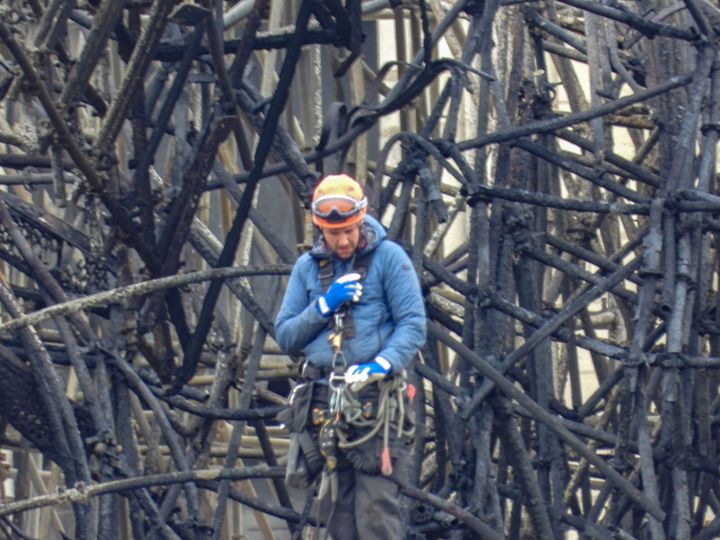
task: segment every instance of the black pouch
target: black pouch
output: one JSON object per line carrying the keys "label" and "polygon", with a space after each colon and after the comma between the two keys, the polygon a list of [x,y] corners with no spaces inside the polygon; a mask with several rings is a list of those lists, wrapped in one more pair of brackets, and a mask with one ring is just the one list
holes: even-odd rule
{"label": "black pouch", "polygon": [[288,406],[276,415],[276,419],[280,422],[285,425],[290,433],[297,433],[305,429],[309,423],[309,417],[312,400],[314,382],[304,382],[295,386],[290,396]]}

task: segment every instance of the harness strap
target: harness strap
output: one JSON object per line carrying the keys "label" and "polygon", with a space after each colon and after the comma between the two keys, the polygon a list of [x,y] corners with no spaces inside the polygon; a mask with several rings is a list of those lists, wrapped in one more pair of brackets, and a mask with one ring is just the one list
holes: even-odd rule
{"label": "harness strap", "polygon": [[[337,504],[339,488],[338,479],[336,470],[330,471],[323,471],[320,482],[320,486],[315,500],[320,505],[323,499],[330,493],[330,508],[327,519],[325,523],[325,530],[323,536],[323,540],[327,540],[329,536],[329,531],[330,523],[334,515]],[[313,536],[314,540],[318,540],[319,530],[321,526],[320,520],[317,520]]]}
{"label": "harness strap", "polygon": [[311,485],[308,491],[303,509],[300,515],[300,519],[292,534],[291,540],[302,540],[303,535],[303,531],[307,523],[311,511],[314,504],[314,493],[320,480],[320,476],[317,476]]}
{"label": "harness strap", "polygon": [[[329,533],[329,526],[335,511],[338,493],[337,452],[337,429],[336,425],[337,419],[329,419],[322,426],[319,436],[320,450],[326,461],[322,472],[316,500],[320,505],[329,493],[330,497],[330,511],[327,519],[325,533],[322,539],[326,540]],[[317,537],[317,527],[316,529],[316,539]]]}

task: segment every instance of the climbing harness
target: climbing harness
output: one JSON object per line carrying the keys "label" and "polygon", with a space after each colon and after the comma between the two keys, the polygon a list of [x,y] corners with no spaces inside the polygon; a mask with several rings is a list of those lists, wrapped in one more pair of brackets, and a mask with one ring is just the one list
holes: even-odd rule
{"label": "climbing harness", "polygon": [[[329,510],[325,523],[331,523],[336,507],[339,490],[338,469],[349,464],[355,469],[370,474],[381,473],[389,477],[393,472],[391,439],[398,442],[413,435],[415,426],[407,419],[405,397],[411,400],[414,395],[414,387],[406,384],[403,376],[390,377],[357,392],[345,381],[345,372],[349,364],[343,353],[343,341],[355,337],[355,328],[349,304],[335,312],[329,322],[330,332],[328,339],[333,353],[331,365],[322,378],[327,378],[327,401],[314,402],[308,416],[310,422],[316,429],[319,452],[324,461],[315,498],[316,503],[329,500]],[[318,277],[323,289],[327,289],[335,278],[336,270],[334,262],[330,259],[318,259]],[[372,252],[351,260],[351,267],[364,278],[367,273],[372,257]],[[372,444],[376,437],[381,437],[383,447],[372,456],[368,455],[368,448],[362,445]],[[319,532],[319,523],[315,531],[315,539]]]}
{"label": "climbing harness", "polygon": [[[414,435],[414,426],[406,428],[406,413],[403,392],[409,397],[414,397],[414,387],[406,384],[403,377],[393,377],[379,382],[379,396],[372,395],[370,400],[362,400],[345,380],[346,360],[342,351],[345,318],[347,312],[344,308],[334,314],[334,327],[328,338],[333,350],[332,370],[328,377],[328,409],[314,407],[312,411],[312,424],[320,426],[318,440],[321,454],[325,461],[316,498],[318,503],[330,494],[330,511],[326,522],[331,521],[337,503],[338,485],[337,470],[341,451],[355,469],[371,474],[379,472],[389,477],[393,472],[390,439],[393,430],[397,440]],[[371,441],[382,430],[382,444],[379,465],[362,460],[360,453],[354,454],[353,450]],[[350,437],[350,432],[363,434],[355,438]]]}

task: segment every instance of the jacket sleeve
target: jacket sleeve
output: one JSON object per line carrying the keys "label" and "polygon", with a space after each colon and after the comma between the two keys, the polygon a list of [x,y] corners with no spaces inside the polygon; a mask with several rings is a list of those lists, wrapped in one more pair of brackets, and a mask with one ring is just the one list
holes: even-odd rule
{"label": "jacket sleeve", "polygon": [[316,306],[317,300],[311,300],[308,287],[306,282],[309,272],[308,266],[313,263],[311,259],[300,258],[293,268],[283,300],[275,322],[276,339],[282,350],[289,354],[298,354],[327,326],[327,320],[321,316]]}
{"label": "jacket sleeve", "polygon": [[389,247],[384,265],[384,285],[387,302],[390,313],[395,325],[394,330],[378,354],[389,361],[393,367],[393,371],[399,372],[408,365],[418,351],[424,345],[426,338],[426,317],[423,299],[418,279],[409,257],[398,244],[387,242]]}

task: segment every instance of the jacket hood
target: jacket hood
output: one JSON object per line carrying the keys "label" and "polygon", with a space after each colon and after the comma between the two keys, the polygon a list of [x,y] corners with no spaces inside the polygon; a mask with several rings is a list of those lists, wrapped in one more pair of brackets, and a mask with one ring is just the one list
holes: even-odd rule
{"label": "jacket hood", "polygon": [[[380,243],[388,236],[384,228],[378,220],[370,215],[366,215],[364,219],[361,231],[361,238],[357,255],[363,255],[375,250]],[[310,251],[312,257],[319,258],[332,258],[333,254],[326,244],[321,234]]]}

